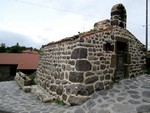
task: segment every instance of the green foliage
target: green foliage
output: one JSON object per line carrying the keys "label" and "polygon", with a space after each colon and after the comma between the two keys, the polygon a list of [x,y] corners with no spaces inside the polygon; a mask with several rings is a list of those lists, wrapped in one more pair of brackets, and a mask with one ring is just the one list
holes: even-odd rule
{"label": "green foliage", "polygon": [[60,99],[56,100],[56,103],[63,106],[67,104],[64,103],[64,100],[58,100]]}
{"label": "green foliage", "polygon": [[80,35],[88,33],[91,33],[97,31],[94,29],[90,29],[89,31],[79,32],[77,33]]}
{"label": "green foliage", "polygon": [[29,78],[31,79],[31,85],[36,85],[35,79],[36,75],[36,72],[32,73],[30,76],[29,74]]}
{"label": "green foliage", "polygon": [[39,54],[40,52],[41,51],[35,48],[34,49],[31,47],[20,46],[19,43],[16,43],[16,45],[9,47],[5,47],[7,46],[3,43],[1,44],[0,45],[0,53],[22,53],[22,51],[27,50],[33,50],[38,52]]}
{"label": "green foliage", "polygon": [[1,53],[5,52],[6,47],[4,43],[2,43],[0,47],[0,53]]}

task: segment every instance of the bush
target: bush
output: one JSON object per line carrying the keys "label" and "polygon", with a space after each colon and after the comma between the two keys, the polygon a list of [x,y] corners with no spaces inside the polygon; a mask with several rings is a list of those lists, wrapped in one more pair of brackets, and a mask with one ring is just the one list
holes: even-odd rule
{"label": "bush", "polygon": [[63,106],[66,105],[63,100],[58,100],[60,99],[56,100],[56,103]]}
{"label": "bush", "polygon": [[34,81],[36,76],[36,72],[32,73],[30,76],[29,74],[29,78],[31,79],[31,85],[36,85],[36,82]]}

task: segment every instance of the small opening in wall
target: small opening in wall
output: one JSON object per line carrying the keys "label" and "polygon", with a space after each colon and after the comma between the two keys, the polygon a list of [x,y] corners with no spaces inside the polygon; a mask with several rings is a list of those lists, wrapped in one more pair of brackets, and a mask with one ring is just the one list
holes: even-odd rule
{"label": "small opening in wall", "polygon": [[106,43],[106,51],[111,51],[111,44],[110,43]]}
{"label": "small opening in wall", "polygon": [[113,51],[114,50],[114,46],[112,45],[110,44],[112,43],[106,42],[108,43],[104,44],[104,50],[107,51]]}

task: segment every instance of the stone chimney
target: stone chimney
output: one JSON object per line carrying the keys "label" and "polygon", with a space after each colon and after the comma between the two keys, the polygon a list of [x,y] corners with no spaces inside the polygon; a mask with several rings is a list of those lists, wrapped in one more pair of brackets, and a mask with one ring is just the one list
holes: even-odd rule
{"label": "stone chimney", "polygon": [[111,10],[111,25],[114,26],[119,26],[123,28],[126,28],[126,22],[127,18],[126,11],[125,7],[121,4],[117,4],[113,6]]}

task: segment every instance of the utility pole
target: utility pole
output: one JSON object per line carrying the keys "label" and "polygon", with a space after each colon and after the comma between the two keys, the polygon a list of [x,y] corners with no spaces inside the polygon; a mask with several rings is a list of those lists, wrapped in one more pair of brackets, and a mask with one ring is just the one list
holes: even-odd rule
{"label": "utility pole", "polygon": [[146,0],[146,51],[148,51],[148,0]]}

